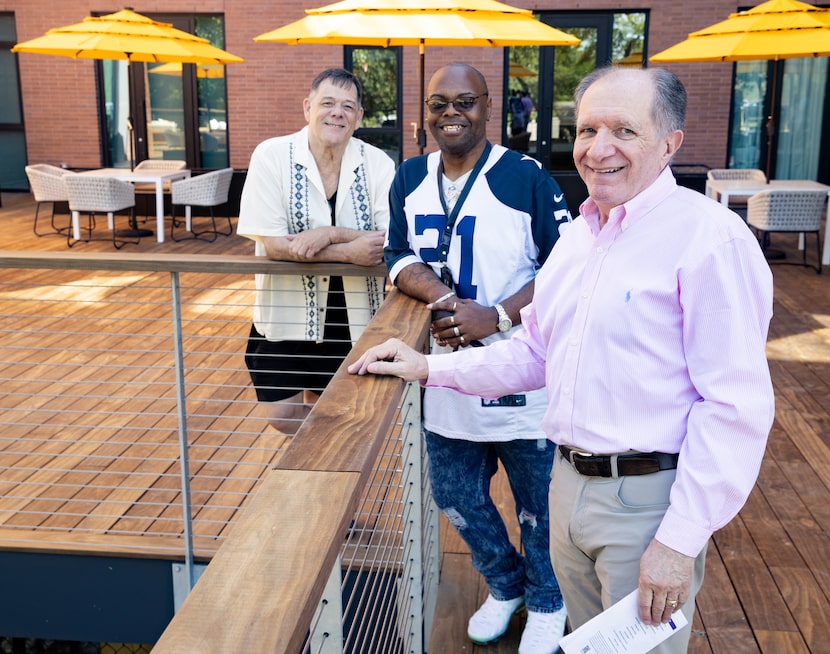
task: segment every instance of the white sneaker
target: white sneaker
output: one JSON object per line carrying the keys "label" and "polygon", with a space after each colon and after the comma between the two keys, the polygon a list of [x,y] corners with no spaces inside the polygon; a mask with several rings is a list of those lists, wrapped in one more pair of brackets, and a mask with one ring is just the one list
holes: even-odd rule
{"label": "white sneaker", "polygon": [[498,640],[507,630],[512,616],[524,603],[524,596],[505,601],[498,601],[489,593],[487,599],[470,619],[468,623],[468,636],[471,641],[477,644],[482,645]]}
{"label": "white sneaker", "polygon": [[552,654],[558,650],[560,640],[564,634],[567,614],[564,605],[560,610],[553,613],[544,613],[528,611],[527,620],[520,643],[518,654]]}

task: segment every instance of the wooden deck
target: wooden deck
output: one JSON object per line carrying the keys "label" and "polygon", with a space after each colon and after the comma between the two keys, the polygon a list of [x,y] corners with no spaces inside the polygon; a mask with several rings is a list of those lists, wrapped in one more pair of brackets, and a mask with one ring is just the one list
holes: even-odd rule
{"label": "wooden deck", "polygon": [[[776,300],[768,347],[777,401],[776,418],[758,485],[738,518],[714,536],[707,561],[707,577],[700,595],[690,650],[694,654],[727,654],[761,652],[768,654],[830,653],[830,526],[830,294],[830,269],[821,275],[799,266],[774,266]],[[523,616],[517,616],[503,640],[484,649],[472,645],[465,636],[467,619],[486,595],[486,588],[469,563],[469,552],[454,532],[442,522],[442,577],[429,651],[436,654],[516,652]],[[35,207],[29,196],[6,193],[2,195],[0,249],[66,251],[66,240],[58,236],[35,237],[30,230]],[[250,241],[232,235],[208,244],[200,241],[156,243],[153,238],[144,238],[138,246],[127,246],[131,252],[207,254],[251,254]],[[515,537],[519,531],[512,513],[510,493],[502,474],[496,478],[495,493]],[[110,240],[75,245],[74,251],[113,252]],[[797,256],[787,238],[773,239],[792,258]],[[44,280],[57,271],[38,275]]]}

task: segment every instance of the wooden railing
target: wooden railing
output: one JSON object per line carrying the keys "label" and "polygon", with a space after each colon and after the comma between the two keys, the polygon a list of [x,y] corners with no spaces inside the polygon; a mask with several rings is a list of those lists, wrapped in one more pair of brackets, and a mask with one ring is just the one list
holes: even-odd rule
{"label": "wooden railing", "polygon": [[[392,423],[405,384],[393,378],[351,376],[341,367],[276,467],[266,478],[257,494],[153,650],[161,654],[203,654],[207,652],[299,652],[312,617],[365,483],[366,476]],[[393,290],[343,366],[367,348],[393,335],[417,347],[424,347],[427,323],[423,305]]]}
{"label": "wooden railing", "polygon": [[[407,385],[393,378],[355,377],[345,372],[345,366],[366,348],[393,335],[420,349],[426,345],[429,316],[423,305],[393,290],[347,359],[272,469],[264,471],[257,489],[159,641],[152,651],[183,653],[269,651],[295,654],[303,648],[332,570],[338,570],[345,536],[353,525],[357,509],[384,443],[398,422],[410,423],[407,428],[420,433],[420,413],[415,411],[415,418],[405,416],[400,406]],[[259,257],[107,253],[91,254],[0,251],[0,268],[72,271],[141,271],[170,274],[174,300],[178,273],[197,273],[251,275],[255,273],[300,274],[385,274],[382,268],[368,270],[342,264],[295,264],[269,261]],[[410,396],[409,405],[418,405],[416,385],[414,401]],[[363,548],[375,547],[370,536]]]}

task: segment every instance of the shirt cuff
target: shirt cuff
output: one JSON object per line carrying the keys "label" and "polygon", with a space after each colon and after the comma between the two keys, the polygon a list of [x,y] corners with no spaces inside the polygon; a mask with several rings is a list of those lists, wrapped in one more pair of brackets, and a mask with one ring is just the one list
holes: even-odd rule
{"label": "shirt cuff", "polygon": [[428,378],[422,382],[422,386],[429,387],[446,387],[452,383],[454,376],[455,368],[454,357],[443,355],[426,355],[428,367]]}
{"label": "shirt cuff", "polygon": [[693,558],[697,557],[703,549],[712,535],[713,531],[691,522],[683,518],[670,508],[665,515],[655,535],[655,539],[664,545],[680,553]]}

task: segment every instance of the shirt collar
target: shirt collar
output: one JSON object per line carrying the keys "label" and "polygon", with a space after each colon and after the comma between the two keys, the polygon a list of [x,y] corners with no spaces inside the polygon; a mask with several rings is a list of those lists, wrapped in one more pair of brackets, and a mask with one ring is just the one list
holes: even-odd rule
{"label": "shirt collar", "polygon": [[[356,178],[362,161],[361,150],[361,141],[351,137],[348,143],[341,162],[340,184],[349,188]],[[300,129],[295,158],[296,162],[308,169],[317,169],[316,163],[308,145],[308,125]]]}
{"label": "shirt collar", "polygon": [[[626,230],[646,215],[677,189],[677,184],[669,165],[667,165],[653,183],[628,201],[612,209],[609,215],[609,223],[619,224],[622,231]],[[593,199],[589,197],[579,206],[580,215],[584,218],[594,235],[599,234],[599,209]]]}

